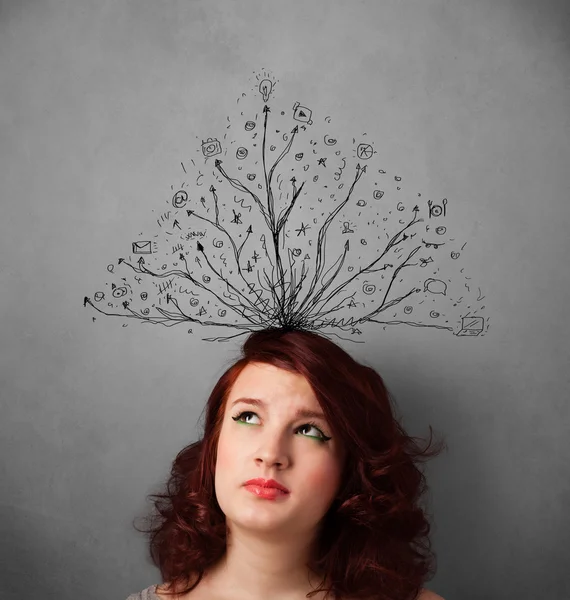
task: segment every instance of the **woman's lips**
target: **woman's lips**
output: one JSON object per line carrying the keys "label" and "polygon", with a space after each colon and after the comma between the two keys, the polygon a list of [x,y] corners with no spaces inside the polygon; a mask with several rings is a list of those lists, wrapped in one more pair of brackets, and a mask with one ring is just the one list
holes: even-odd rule
{"label": "woman's lips", "polygon": [[260,498],[274,500],[280,498],[284,498],[290,494],[274,487],[264,487],[257,485],[246,485],[245,488],[250,492]]}
{"label": "woman's lips", "polygon": [[273,479],[256,478],[248,480],[243,485],[251,485],[258,486],[264,488],[275,488],[283,492],[288,493],[289,491],[284,485]]}

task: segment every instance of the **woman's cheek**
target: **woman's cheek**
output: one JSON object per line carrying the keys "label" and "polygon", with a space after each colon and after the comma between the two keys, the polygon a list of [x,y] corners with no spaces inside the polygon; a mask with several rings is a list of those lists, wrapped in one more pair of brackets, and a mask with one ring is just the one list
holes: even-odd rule
{"label": "woman's cheek", "polygon": [[217,467],[224,469],[231,469],[237,460],[239,456],[235,443],[228,443],[229,441],[221,437],[218,447],[217,458]]}
{"label": "woman's cheek", "polygon": [[309,472],[306,479],[309,489],[317,489],[323,492],[327,490],[336,491],[339,481],[339,471],[336,464],[330,463],[332,464],[322,464],[316,467]]}

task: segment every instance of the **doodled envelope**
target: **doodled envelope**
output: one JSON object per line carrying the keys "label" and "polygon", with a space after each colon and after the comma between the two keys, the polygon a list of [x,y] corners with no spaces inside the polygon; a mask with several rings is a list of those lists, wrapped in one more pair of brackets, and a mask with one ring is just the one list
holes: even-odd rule
{"label": "doodled envelope", "polygon": [[151,241],[136,241],[132,243],[132,250],[133,254],[152,254],[151,245]]}

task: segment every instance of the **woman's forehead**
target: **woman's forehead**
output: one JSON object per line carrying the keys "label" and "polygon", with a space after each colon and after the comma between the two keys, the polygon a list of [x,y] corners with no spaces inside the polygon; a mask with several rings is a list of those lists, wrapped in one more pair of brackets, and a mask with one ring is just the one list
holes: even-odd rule
{"label": "woman's forehead", "polygon": [[241,396],[252,397],[271,403],[272,400],[281,401],[287,400],[296,401],[302,401],[305,406],[317,409],[319,404],[310,384],[303,375],[263,363],[249,363],[242,371],[231,388],[228,397],[232,402]]}
{"label": "woman's forehead", "polygon": [[285,386],[294,386],[294,387],[311,389],[310,385],[304,376],[299,373],[286,370],[267,363],[248,363],[240,373],[232,387],[232,392],[236,387],[256,385],[260,385],[258,386],[277,384]]}

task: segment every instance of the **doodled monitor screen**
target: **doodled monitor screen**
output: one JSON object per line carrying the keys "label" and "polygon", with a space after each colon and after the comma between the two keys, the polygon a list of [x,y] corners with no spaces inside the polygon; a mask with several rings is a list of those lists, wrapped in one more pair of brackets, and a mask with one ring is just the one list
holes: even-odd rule
{"label": "doodled monitor screen", "polygon": [[404,176],[383,170],[381,153],[367,132],[337,135],[332,117],[303,98],[287,105],[278,99],[281,82],[265,69],[252,77],[243,92],[237,95],[234,114],[225,115],[180,158],[180,179],[169,183],[168,189],[153,209],[152,229],[125,243],[125,254],[108,263],[106,279],[95,292],[84,297],[84,306],[94,309],[93,321],[101,315],[165,326],[180,325],[207,341],[226,341],[266,327],[300,328],[357,342],[365,327],[419,327],[463,337],[483,336],[489,327],[482,289],[472,282],[461,261],[466,244],[454,234],[448,220],[455,203],[449,198],[433,199],[407,187]]}

